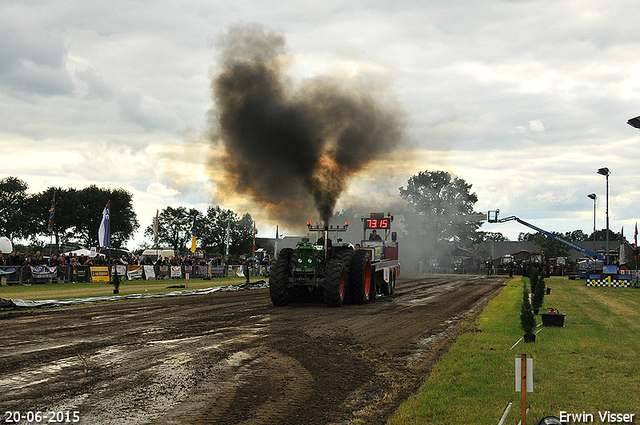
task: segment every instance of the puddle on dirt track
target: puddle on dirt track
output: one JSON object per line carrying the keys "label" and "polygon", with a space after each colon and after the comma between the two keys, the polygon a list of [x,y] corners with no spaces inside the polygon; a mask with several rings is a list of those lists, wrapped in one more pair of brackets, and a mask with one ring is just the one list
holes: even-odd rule
{"label": "puddle on dirt track", "polygon": [[101,425],[108,424],[346,424],[359,418],[366,423],[382,423],[416,387],[451,343],[450,332],[460,321],[479,312],[486,301],[499,291],[506,279],[457,276],[398,281],[396,295],[363,305],[349,305],[333,309],[320,304],[299,304],[278,308],[270,304],[268,289],[173,298],[140,300],[75,308],[8,314],[0,319],[6,331],[0,336],[0,406],[6,411],[78,412],[81,424]]}

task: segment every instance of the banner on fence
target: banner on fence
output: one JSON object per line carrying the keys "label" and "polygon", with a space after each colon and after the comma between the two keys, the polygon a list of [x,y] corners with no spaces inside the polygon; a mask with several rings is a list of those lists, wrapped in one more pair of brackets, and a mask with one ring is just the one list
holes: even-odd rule
{"label": "banner on fence", "polygon": [[143,266],[141,265],[129,265],[127,268],[127,276],[129,280],[139,280],[143,279]]}
{"label": "banner on fence", "polygon": [[238,266],[235,272],[237,277],[245,277],[243,268],[242,266]]}
{"label": "banner on fence", "polygon": [[[118,276],[123,277],[125,277],[127,274],[127,266],[125,265],[114,265],[116,266],[109,269],[111,269],[110,274],[113,275],[117,272]],[[115,268],[115,272],[114,269],[114,268]]]}
{"label": "banner on fence", "polygon": [[31,269],[32,277],[35,279],[51,279],[57,277],[57,267],[41,266],[32,266]]}
{"label": "banner on fence", "polygon": [[90,280],[90,270],[89,266],[74,266],[73,270],[74,280],[74,281],[81,282],[89,282]]}
{"label": "banner on fence", "polygon": [[16,272],[16,271],[15,267],[0,267],[0,276],[8,275]]}
{"label": "banner on fence", "polygon": [[154,266],[152,265],[144,265],[143,267],[144,273],[146,280],[154,280],[156,279]]}
{"label": "banner on fence", "polygon": [[171,277],[170,276],[170,271],[169,266],[159,266],[158,272],[157,275],[158,278],[163,279],[167,276]]}
{"label": "banner on fence", "polygon": [[181,267],[179,266],[171,266],[171,278],[180,278],[181,276]]}
{"label": "banner on fence", "polygon": [[109,272],[108,267],[104,266],[100,267],[92,267],[90,268],[91,276],[91,280],[94,282],[109,282]]}
{"label": "banner on fence", "polygon": [[223,277],[224,275],[225,270],[225,266],[221,266],[210,266],[211,271],[210,272],[212,277]]}

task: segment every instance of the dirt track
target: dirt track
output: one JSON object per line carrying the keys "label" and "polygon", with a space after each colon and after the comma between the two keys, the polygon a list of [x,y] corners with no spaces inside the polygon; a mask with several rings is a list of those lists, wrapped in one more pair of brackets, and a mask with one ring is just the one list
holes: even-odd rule
{"label": "dirt track", "polygon": [[5,423],[8,411],[31,412],[41,411],[49,419],[53,412],[77,413],[81,424],[347,424],[357,419],[367,423],[382,424],[405,398],[416,389],[435,361],[445,352],[453,338],[451,330],[465,315],[477,313],[487,300],[498,292],[505,278],[458,277],[398,280],[396,294],[365,305],[329,308],[321,304],[299,304],[278,308],[271,306],[268,289],[120,303],[0,315],[0,409]]}

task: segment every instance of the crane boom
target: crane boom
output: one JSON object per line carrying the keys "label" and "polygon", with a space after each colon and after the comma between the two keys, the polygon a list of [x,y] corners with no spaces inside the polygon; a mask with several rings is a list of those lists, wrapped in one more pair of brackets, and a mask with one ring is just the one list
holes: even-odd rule
{"label": "crane boom", "polygon": [[600,260],[604,260],[604,256],[601,255],[588,250],[570,241],[568,241],[552,233],[542,229],[515,216],[511,216],[503,218],[498,218],[499,209],[494,211],[489,211],[487,221],[491,223],[502,223],[510,221],[517,221],[517,222],[533,229],[569,246],[574,249],[593,258]]}

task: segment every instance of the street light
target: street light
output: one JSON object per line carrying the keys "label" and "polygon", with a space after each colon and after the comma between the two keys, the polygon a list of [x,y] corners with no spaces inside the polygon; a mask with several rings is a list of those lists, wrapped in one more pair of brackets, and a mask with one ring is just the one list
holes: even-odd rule
{"label": "street light", "polygon": [[632,118],[627,121],[628,124],[635,128],[636,128],[640,129],[640,116],[634,118]]}
{"label": "street light", "polygon": [[595,252],[596,234],[596,203],[597,195],[594,193],[592,193],[588,195],[587,196],[594,201],[594,215],[593,234],[594,250]]}
{"label": "street light", "polygon": [[605,265],[608,265],[609,255],[609,218],[608,197],[609,185],[608,180],[610,173],[609,169],[606,167],[598,169],[597,173],[605,176],[606,180],[606,246]]}

